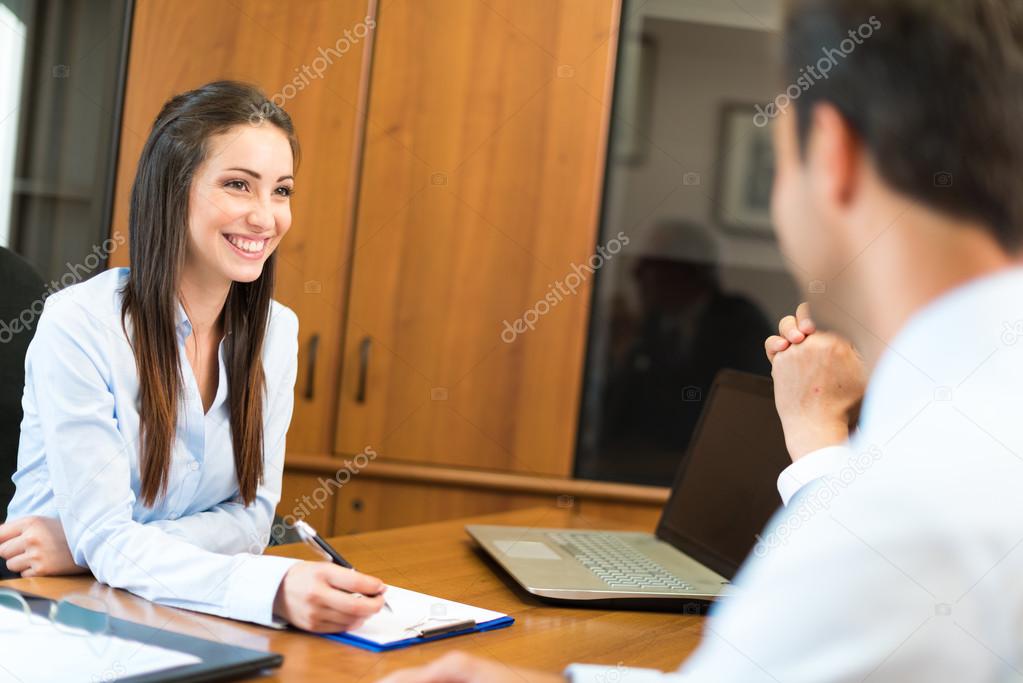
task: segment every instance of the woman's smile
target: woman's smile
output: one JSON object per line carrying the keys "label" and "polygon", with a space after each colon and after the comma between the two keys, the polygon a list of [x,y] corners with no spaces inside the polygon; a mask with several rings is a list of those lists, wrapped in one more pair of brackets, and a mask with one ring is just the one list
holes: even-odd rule
{"label": "woman's smile", "polygon": [[257,260],[262,259],[266,251],[266,248],[269,242],[269,238],[253,238],[235,234],[223,234],[225,240],[231,248],[232,251],[242,258],[250,260]]}

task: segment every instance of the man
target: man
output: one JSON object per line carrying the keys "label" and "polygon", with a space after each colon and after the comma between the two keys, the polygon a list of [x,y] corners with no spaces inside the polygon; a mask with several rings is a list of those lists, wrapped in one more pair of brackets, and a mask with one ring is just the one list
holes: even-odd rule
{"label": "man", "polygon": [[[826,283],[820,311],[862,348],[870,374],[857,431],[849,440],[846,420],[860,388],[859,360],[848,344],[830,333],[816,332],[804,309],[767,342],[779,410],[794,463],[778,482],[787,506],[775,516],[737,579],[738,594],[715,605],[699,648],[676,674],[573,666],[566,671],[573,681],[797,682],[850,681],[1002,681],[1023,678],[1023,419],[1023,270],[1011,264],[1023,227],[1023,6],[1018,0],[803,0],[790,3],[786,16],[786,78],[801,94],[776,120],[777,171],[772,204],[780,241],[800,283]],[[513,670],[514,662],[499,663],[457,654],[386,679],[391,683],[414,681],[557,681],[561,676]],[[836,62],[826,79],[805,77],[824,53]]]}
{"label": "man", "polygon": [[632,271],[638,302],[635,312],[624,302],[614,310],[602,414],[599,419],[599,448],[604,457],[617,463],[622,477],[638,483],[661,483],[672,480],[700,415],[703,403],[686,395],[687,391],[707,392],[721,367],[763,374],[770,369],[759,345],[772,328],[755,303],[741,295],[726,291],[720,280],[718,247],[706,227],[689,221],[666,220],[658,223],[636,241]]}

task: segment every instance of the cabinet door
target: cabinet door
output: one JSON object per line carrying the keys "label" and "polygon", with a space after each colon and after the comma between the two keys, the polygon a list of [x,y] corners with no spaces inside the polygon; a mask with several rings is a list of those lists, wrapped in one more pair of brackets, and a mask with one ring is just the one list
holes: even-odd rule
{"label": "cabinet door", "polygon": [[333,535],[340,535],[365,532],[468,517],[517,509],[544,507],[557,508],[558,497],[550,494],[513,493],[470,486],[460,486],[423,482],[361,478],[352,480],[343,486],[334,498],[336,505],[333,521]]}
{"label": "cabinet door", "polygon": [[[376,478],[362,475],[335,487],[329,476],[316,478],[311,475],[289,473],[285,478],[285,497],[279,507],[279,514],[305,514],[308,520],[324,519],[326,506],[332,505],[333,535],[339,535],[371,531],[528,508],[550,508],[553,515],[539,524],[554,524],[554,510],[573,510],[590,528],[603,528],[611,522],[626,522],[654,532],[664,503],[631,501],[625,502],[546,492],[512,491],[489,487],[481,483],[456,483]],[[285,500],[296,509],[283,513]],[[328,497],[330,488],[337,491]]]}
{"label": "cabinet door", "polygon": [[338,487],[326,476],[309,473],[288,471],[283,476],[281,497],[275,513],[281,517],[280,526],[275,524],[272,530],[275,535],[289,531],[296,521],[304,520],[320,533],[329,534],[333,528],[336,492]]}
{"label": "cabinet door", "polygon": [[[372,0],[337,0],[315,3],[292,3],[275,0],[247,0],[243,3],[218,4],[203,0],[138,0],[135,7],[119,156],[113,231],[127,234],[128,204],[138,158],[157,112],[170,96],[220,78],[253,82],[284,107],[293,118],[304,153],[296,174],[296,193],[292,201],[293,227],[279,247],[277,299],[296,311],[300,319],[299,373],[294,417],[288,439],[290,451],[329,452],[333,441],[343,308],[346,296],[357,151],[361,134],[364,50],[372,34]],[[111,266],[129,265],[126,245],[113,254]]]}
{"label": "cabinet door", "polygon": [[594,252],[619,10],[617,0],[551,0],[446,1],[394,0],[382,6],[378,20],[357,222],[336,444],[338,452],[355,453],[368,446],[390,459],[566,476],[571,474],[592,274],[585,269]]}

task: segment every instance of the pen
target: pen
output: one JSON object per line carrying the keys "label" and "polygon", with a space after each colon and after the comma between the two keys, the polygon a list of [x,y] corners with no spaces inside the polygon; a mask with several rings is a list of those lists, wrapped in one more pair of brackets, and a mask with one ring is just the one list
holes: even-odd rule
{"label": "pen", "polygon": [[[294,527],[302,540],[313,549],[326,559],[342,567],[354,570],[354,567],[334,548],[318,534],[314,528],[302,519],[295,522]],[[393,613],[393,609],[389,605],[385,599],[384,604],[384,608]]]}

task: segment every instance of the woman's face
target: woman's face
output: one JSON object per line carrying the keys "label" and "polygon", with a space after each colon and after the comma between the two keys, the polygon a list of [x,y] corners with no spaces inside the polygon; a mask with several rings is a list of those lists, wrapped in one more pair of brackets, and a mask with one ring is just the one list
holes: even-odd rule
{"label": "woman's face", "polygon": [[197,171],[190,190],[188,236],[185,270],[188,277],[201,286],[215,288],[235,282],[250,282],[259,278],[266,260],[275,250],[291,224],[290,197],[293,187],[293,154],[285,133],[275,126],[239,125],[209,139],[207,158]]}

